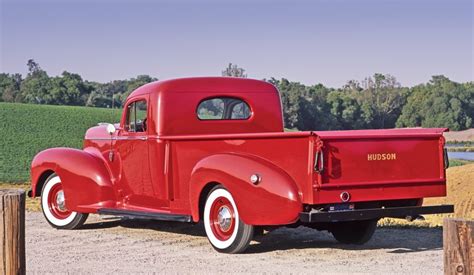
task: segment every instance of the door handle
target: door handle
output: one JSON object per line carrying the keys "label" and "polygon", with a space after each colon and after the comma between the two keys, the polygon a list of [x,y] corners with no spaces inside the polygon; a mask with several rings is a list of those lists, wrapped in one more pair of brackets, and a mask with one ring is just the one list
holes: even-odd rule
{"label": "door handle", "polygon": [[143,137],[139,137],[140,140],[145,141],[148,139],[146,136],[141,136]]}

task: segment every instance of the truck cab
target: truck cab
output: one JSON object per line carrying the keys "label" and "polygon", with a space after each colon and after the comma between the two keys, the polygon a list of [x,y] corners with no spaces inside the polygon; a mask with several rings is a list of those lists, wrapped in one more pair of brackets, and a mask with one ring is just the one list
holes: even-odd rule
{"label": "truck cab", "polygon": [[159,81],[145,85],[132,92],[125,102],[120,124],[103,123],[88,130],[85,135],[84,149],[54,148],[40,152],[32,162],[32,197],[41,196],[43,211],[49,223],[56,228],[72,229],[80,227],[90,213],[159,220],[169,220],[196,223],[202,221],[211,245],[220,252],[237,253],[246,249],[255,232],[265,228],[304,225],[321,230],[329,230],[339,242],[363,244],[373,235],[378,218],[387,217],[404,218],[427,214],[453,212],[452,205],[422,206],[423,197],[446,196],[446,183],[445,170],[448,164],[442,133],[448,129],[395,129],[373,130],[284,132],[280,94],[272,84],[263,81],[235,78],[203,77]]}

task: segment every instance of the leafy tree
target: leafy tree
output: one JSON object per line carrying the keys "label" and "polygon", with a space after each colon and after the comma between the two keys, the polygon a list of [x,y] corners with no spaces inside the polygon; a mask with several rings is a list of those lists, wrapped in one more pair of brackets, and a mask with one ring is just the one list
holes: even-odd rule
{"label": "leafy tree", "polygon": [[360,84],[359,81],[355,80],[348,80],[345,85],[344,84],[342,89],[346,91],[357,92],[359,92],[363,90],[363,89]]}
{"label": "leafy tree", "polygon": [[235,64],[229,63],[225,70],[222,71],[222,76],[234,77],[247,78],[247,74],[245,74],[245,69],[239,67]]}
{"label": "leafy tree", "polygon": [[52,102],[53,104],[70,105],[84,105],[89,94],[91,89],[91,87],[85,84],[80,75],[71,73],[64,71],[61,76],[55,77],[51,79],[52,87],[50,91]]}
{"label": "leafy tree", "polygon": [[120,107],[122,106],[122,95],[127,92],[127,82],[124,80],[116,80],[104,84],[98,83],[90,83],[94,87],[87,100],[86,106],[103,107],[105,108]]}
{"label": "leafy tree", "polygon": [[298,129],[300,110],[303,104],[303,99],[302,95],[304,87],[300,84],[291,83],[286,79],[277,80],[273,78],[269,82],[276,86],[280,92],[283,111],[284,124],[286,128],[293,129]]}
{"label": "leafy tree", "polygon": [[33,59],[29,59],[27,62],[27,63],[29,74],[33,75],[42,73],[43,71],[37,62],[36,63]]}
{"label": "leafy tree", "polygon": [[51,79],[50,78],[45,71],[40,68],[39,64],[34,61],[35,60],[30,59],[27,64],[28,66],[29,72],[27,76],[21,84],[20,89],[20,94],[22,101],[26,103],[43,104],[50,104],[54,103],[51,96],[50,91],[52,87]]}
{"label": "leafy tree", "polygon": [[110,108],[115,107],[121,107],[128,96],[132,92],[139,87],[148,83],[159,80],[158,79],[147,75],[140,75],[135,78],[132,78],[128,80],[117,80],[109,82],[104,84],[98,83],[91,83],[92,90],[88,97],[86,101],[86,106],[90,106]]}
{"label": "leafy tree", "polygon": [[327,99],[328,103],[330,106],[330,112],[335,118],[342,129],[355,129],[366,128],[366,124],[362,117],[362,112],[361,107],[357,99],[358,95],[356,94],[359,92],[348,89],[339,90],[330,92]]}
{"label": "leafy tree", "polygon": [[328,96],[333,90],[326,87],[321,84],[318,84],[313,86],[308,87],[308,97],[310,101],[311,116],[306,119],[306,125],[305,130],[326,130],[341,129],[341,126],[337,119],[331,112],[331,106],[328,100]]}
{"label": "leafy tree", "polygon": [[12,74],[0,73],[0,101],[10,102],[14,102],[19,100],[20,87],[22,80],[22,76],[19,74]]}
{"label": "leafy tree", "polygon": [[407,90],[401,87],[396,78],[388,74],[387,75],[377,73],[372,77],[366,78],[363,83],[364,88],[358,95],[358,100],[362,111],[362,115],[368,128],[393,128],[400,113],[403,105],[405,103]]}
{"label": "leafy tree", "polygon": [[413,88],[407,100],[407,104],[403,108],[402,113],[397,122],[397,127],[414,127],[418,126],[427,127],[448,127],[453,130],[461,130],[473,127],[473,121],[474,89],[470,83],[463,85],[452,81],[441,74],[440,76],[433,76],[429,83],[419,85]]}
{"label": "leafy tree", "polygon": [[330,112],[330,106],[327,102],[326,98],[330,90],[320,84],[308,87],[298,82],[291,82],[286,79],[277,80],[273,78],[268,81],[276,86],[280,92],[283,110],[284,123],[285,127],[290,129],[309,130],[338,129],[339,127],[336,120]]}
{"label": "leafy tree", "polygon": [[[97,91],[93,91],[89,96],[86,102],[86,106],[94,107],[111,108],[112,106],[112,98],[107,96],[103,94],[98,93]],[[116,100],[114,106],[120,106],[120,101]]]}
{"label": "leafy tree", "polygon": [[148,75],[139,75],[135,78],[131,78],[131,79],[127,81],[126,85],[127,89],[125,93],[124,93],[122,97],[124,101],[129,94],[139,87],[144,85],[158,80],[157,78],[152,77]]}
{"label": "leafy tree", "polygon": [[466,126],[469,127],[474,127],[474,81],[472,82],[464,83],[462,89],[466,92],[464,92],[467,96],[467,102],[468,103],[464,104],[464,109],[467,115],[468,119],[470,118],[472,122],[471,121],[471,126]]}

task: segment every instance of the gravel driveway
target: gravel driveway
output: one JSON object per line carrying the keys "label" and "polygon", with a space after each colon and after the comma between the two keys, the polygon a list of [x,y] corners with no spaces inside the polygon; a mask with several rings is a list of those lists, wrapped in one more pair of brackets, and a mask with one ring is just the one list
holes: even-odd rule
{"label": "gravel driveway", "polygon": [[364,246],[339,245],[329,234],[302,227],[295,229],[282,228],[271,232],[253,241],[246,254],[236,255],[219,254],[213,250],[207,240],[202,226],[168,222],[122,221],[112,218],[101,218],[95,215],[90,216],[84,229],[72,231],[52,229],[39,212],[27,212],[26,217],[26,233],[27,269],[28,273],[52,273],[63,274],[67,273],[96,274],[112,273],[116,274],[159,273],[319,273],[441,274],[443,270],[442,229],[407,229],[379,228],[370,242]]}

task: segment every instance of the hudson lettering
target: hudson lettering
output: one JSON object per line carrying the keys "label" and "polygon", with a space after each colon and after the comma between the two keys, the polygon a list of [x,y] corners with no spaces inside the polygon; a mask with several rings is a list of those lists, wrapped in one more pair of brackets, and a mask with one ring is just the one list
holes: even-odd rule
{"label": "hudson lettering", "polygon": [[396,160],[397,156],[396,153],[369,153],[367,156],[367,160],[370,161],[383,161],[392,160]]}

